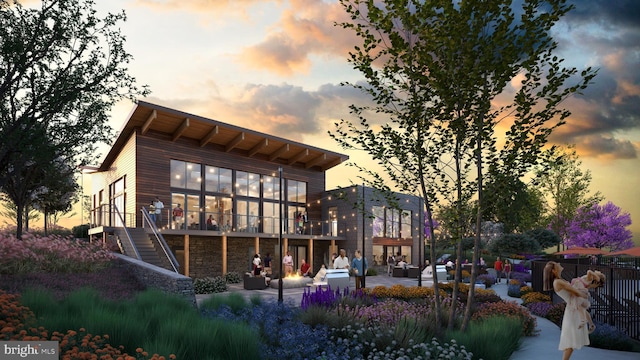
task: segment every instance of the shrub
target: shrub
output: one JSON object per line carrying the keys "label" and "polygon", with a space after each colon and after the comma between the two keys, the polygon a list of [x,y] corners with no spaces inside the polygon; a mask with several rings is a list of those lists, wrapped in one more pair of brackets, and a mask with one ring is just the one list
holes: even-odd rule
{"label": "shrub", "polygon": [[507,295],[511,297],[514,297],[519,298],[521,295],[520,291],[521,287],[519,284],[509,284],[508,287]]}
{"label": "shrub", "polygon": [[502,301],[501,297],[495,293],[496,292],[481,289],[477,289],[475,293],[474,299],[476,304],[485,303],[498,302]]}
{"label": "shrub", "polygon": [[226,283],[231,284],[236,284],[241,282],[242,280],[242,278],[239,273],[235,272],[229,272],[224,275]]}
{"label": "shrub", "polygon": [[548,316],[549,311],[553,308],[553,305],[549,302],[533,302],[528,304],[527,305],[527,306],[532,314],[545,318],[549,317]]}
{"label": "shrub", "polygon": [[476,312],[472,315],[472,320],[484,320],[495,316],[512,317],[518,318],[522,325],[522,334],[526,336],[531,336],[535,335],[536,327],[536,319],[530,313],[528,309],[514,302],[506,301],[494,303],[486,303],[479,306]]}
{"label": "shrub", "polygon": [[378,274],[377,270],[374,268],[368,268],[367,271],[367,276],[377,276]]}
{"label": "shrub", "polygon": [[521,288],[521,293],[522,305],[526,306],[527,305],[532,303],[539,302],[551,303],[551,298],[550,296],[540,292],[529,292],[523,293],[523,291],[522,290],[526,287],[522,287],[524,288]]}
{"label": "shrub", "polygon": [[596,322],[596,329],[589,335],[590,341],[590,346],[598,348],[622,351],[631,351],[635,348],[632,339],[627,334],[616,327],[604,323]]}
{"label": "shrub", "polygon": [[487,289],[491,287],[496,281],[496,277],[489,274],[482,274],[477,277],[477,281],[478,281],[484,284]]}
{"label": "shrub", "polygon": [[[384,298],[409,299],[420,299],[435,295],[434,294],[434,289],[430,287],[425,287],[413,286],[407,287],[403,285],[397,284],[388,288],[384,286],[377,286],[372,289],[364,289],[364,292],[376,297],[377,299]],[[441,292],[442,297],[446,295],[442,290]]]}
{"label": "shrub", "polygon": [[205,294],[218,293],[222,292],[227,291],[227,284],[226,280],[222,277],[216,277],[198,278],[193,281],[194,290],[196,294]]}
{"label": "shrub", "polygon": [[522,286],[520,289],[521,297],[529,293],[533,292],[533,288],[529,286]]}
{"label": "shrub", "polygon": [[563,302],[563,303],[554,304],[551,309],[549,309],[547,313],[546,318],[554,323],[559,326],[561,325],[564,312],[566,305],[567,304]]}
{"label": "shrub", "polygon": [[531,274],[527,272],[526,273],[522,272],[516,272],[512,271],[509,277],[513,280],[517,280],[519,281],[521,285],[526,285],[526,283],[530,283],[531,281]]}

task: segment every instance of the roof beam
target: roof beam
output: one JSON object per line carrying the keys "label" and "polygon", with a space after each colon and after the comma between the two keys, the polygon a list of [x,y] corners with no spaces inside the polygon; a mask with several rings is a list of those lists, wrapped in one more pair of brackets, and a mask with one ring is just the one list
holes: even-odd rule
{"label": "roof beam", "polygon": [[339,157],[338,158],[328,163],[321,167],[322,171],[325,171],[333,167],[338,165],[343,162],[343,159]]}
{"label": "roof beam", "polygon": [[219,126],[217,125],[215,125],[211,131],[203,138],[200,141],[200,147],[203,147],[211,141],[219,132]]}
{"label": "roof beam", "polygon": [[327,155],[324,153],[311,160],[305,164],[305,169],[308,169],[326,160],[327,159]]}
{"label": "roof beam", "polygon": [[186,130],[189,126],[189,122],[190,122],[189,118],[185,118],[181,125],[178,128],[174,133],[172,139],[173,142],[175,142]]}
{"label": "roof beam", "polygon": [[143,125],[141,130],[141,134],[144,135],[149,129],[152,123],[157,117],[157,111],[154,109]]}
{"label": "roof beam", "polygon": [[244,132],[240,132],[236,137],[227,144],[226,143],[225,152],[229,152],[235,148],[239,143],[243,141],[245,137],[245,133]]}
{"label": "roof beam", "polygon": [[248,156],[251,157],[252,157],[262,149],[268,146],[268,140],[269,139],[265,138],[262,140],[251,149],[249,151]]}
{"label": "roof beam", "polygon": [[290,158],[288,164],[291,165],[295,163],[305,157],[308,156],[309,152],[309,150],[307,149],[302,150],[302,151]]}
{"label": "roof beam", "polygon": [[269,161],[273,161],[285,153],[289,151],[289,144],[285,144],[277,150],[272,153],[269,157]]}

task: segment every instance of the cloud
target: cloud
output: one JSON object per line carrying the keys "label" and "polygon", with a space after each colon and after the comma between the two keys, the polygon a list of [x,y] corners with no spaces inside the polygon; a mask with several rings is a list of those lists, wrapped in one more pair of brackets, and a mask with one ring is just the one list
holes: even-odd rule
{"label": "cloud", "polygon": [[338,55],[344,59],[353,47],[354,41],[353,35],[344,31],[341,27],[334,26],[335,22],[341,22],[347,20],[347,15],[339,3],[327,3],[317,0],[291,0],[289,3],[290,7],[283,11],[281,16],[268,32],[262,42],[245,48],[238,54],[237,59],[249,68],[256,68],[271,71],[282,76],[291,76],[297,73],[308,73],[313,65],[312,56]]}
{"label": "cloud", "polygon": [[640,148],[640,143],[634,143],[628,140],[619,140],[611,137],[597,136],[587,136],[589,137],[578,138],[576,144],[576,149],[581,156],[587,156],[606,160],[617,159],[638,159],[637,153]]}

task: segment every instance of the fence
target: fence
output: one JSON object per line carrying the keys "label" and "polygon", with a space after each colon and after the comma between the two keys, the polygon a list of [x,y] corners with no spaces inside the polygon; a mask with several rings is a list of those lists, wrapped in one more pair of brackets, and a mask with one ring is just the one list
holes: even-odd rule
{"label": "fence", "polygon": [[[573,259],[563,259],[559,261],[563,267],[562,277],[567,281],[586,274],[587,270],[597,270],[606,275],[606,282],[604,287],[590,291],[591,306],[590,310],[593,320],[612,325],[629,335],[633,339],[640,340],[640,266],[638,259],[630,258],[619,258],[611,259],[604,257],[592,265],[589,261]],[[532,265],[532,286],[535,291],[543,292],[543,269],[548,261],[535,261]],[[554,303],[562,301],[556,294],[553,294]]]}

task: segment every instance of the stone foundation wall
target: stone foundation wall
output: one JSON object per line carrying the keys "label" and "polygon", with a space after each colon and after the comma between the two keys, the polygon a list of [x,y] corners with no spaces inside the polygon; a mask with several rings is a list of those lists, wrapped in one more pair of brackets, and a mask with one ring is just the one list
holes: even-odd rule
{"label": "stone foundation wall", "polygon": [[159,289],[167,293],[176,294],[182,296],[195,307],[197,307],[193,282],[191,278],[156,266],[121,254],[116,254],[118,258],[122,259],[128,268],[141,283],[148,287]]}

